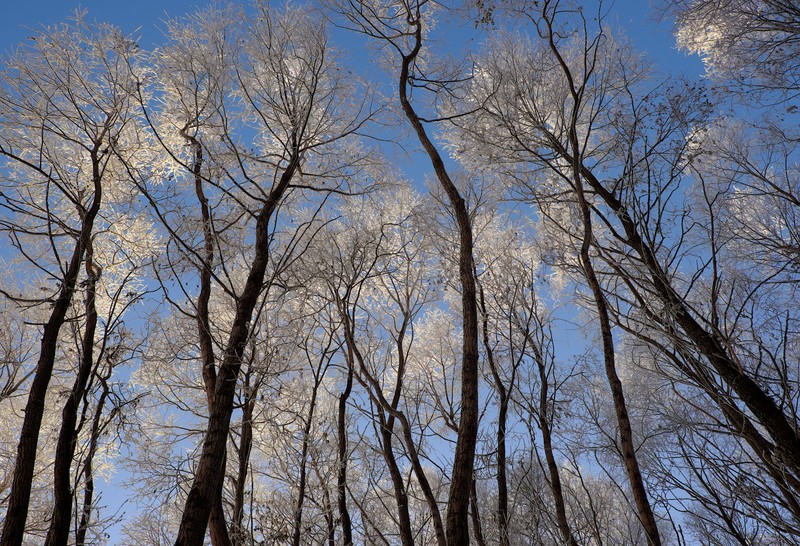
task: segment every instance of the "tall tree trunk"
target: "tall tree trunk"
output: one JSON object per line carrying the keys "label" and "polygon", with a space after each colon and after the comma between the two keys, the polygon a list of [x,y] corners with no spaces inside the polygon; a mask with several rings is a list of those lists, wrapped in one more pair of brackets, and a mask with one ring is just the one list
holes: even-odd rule
{"label": "tall tree trunk", "polygon": [[22,544],[29,505],[37,451],[39,433],[43,416],[47,391],[52,374],[60,331],[71,303],[86,248],[91,238],[94,222],[101,205],[102,192],[99,144],[91,150],[93,192],[92,205],[84,212],[79,235],[69,263],[65,271],[60,292],[54,304],[49,318],[44,327],[39,357],[24,412],[24,417],[17,450],[11,491],[8,502],[5,521],[0,542],[3,546],[18,546]]}
{"label": "tall tree trunk", "polygon": [[50,524],[44,546],[66,546],[69,536],[73,494],[71,483],[71,473],[78,433],[76,426],[79,407],[94,366],[94,341],[98,319],[95,303],[97,281],[100,274],[93,262],[93,246],[90,238],[86,246],[85,258],[86,282],[85,311],[86,321],[81,344],[81,358],[76,379],[62,411],[61,427],[57,441],[54,465],[54,504]]}
{"label": "tall tree trunk", "polygon": [[250,375],[246,374],[244,383],[245,397],[242,412],[242,429],[238,457],[238,469],[234,497],[234,505],[232,513],[231,530],[231,538],[234,546],[244,546],[246,535],[243,529],[244,507],[244,498],[245,488],[253,439],[253,429],[252,422],[256,399],[256,387],[250,385],[249,379]]}
{"label": "tall tree trunk", "polygon": [[384,415],[382,407],[375,408],[381,413],[380,418],[381,442],[382,454],[389,470],[398,511],[398,520],[401,543],[405,546],[414,546],[413,532],[410,519],[408,496],[402,474],[397,463],[392,446],[393,432],[393,420],[391,417],[387,420]]}
{"label": "tall tree trunk", "polygon": [[669,312],[671,317],[685,334],[687,343],[698,350],[725,382],[738,396],[774,440],[778,453],[778,458],[791,468],[796,475],[800,475],[800,434],[791,417],[787,416],[775,401],[738,363],[726,346],[725,342],[714,331],[710,332],[695,319],[693,312],[671,284],[670,277],[660,264],[654,250],[650,245],[625,204],[605,186],[579,158],[573,158],[566,150],[558,150],[561,155],[580,169],[581,176],[586,180],[590,187],[609,207],[620,221],[625,235],[625,243],[634,250],[647,270],[655,294]]}
{"label": "tall tree trunk", "polygon": [[539,415],[541,425],[543,449],[545,454],[549,477],[549,483],[554,502],[556,513],[556,520],[563,542],[570,546],[579,546],[571,530],[566,514],[566,507],[560,475],[553,448],[551,425],[552,418],[550,414],[548,399],[549,383],[543,354],[536,344],[532,342],[540,380]]}
{"label": "tall tree trunk", "polygon": [[[398,523],[401,542],[404,546],[413,546],[414,541],[409,509],[409,502],[404,480],[395,456],[392,444],[394,433],[395,416],[398,412],[397,407],[402,389],[402,378],[404,374],[405,363],[402,345],[402,334],[397,345],[399,352],[398,356],[400,360],[397,375],[397,380],[391,401],[386,401],[382,396],[376,401],[375,405],[379,421],[381,441],[381,452],[390,474],[397,509]],[[367,371],[359,351],[355,344],[354,327],[348,309],[342,309],[348,360],[348,366],[352,378],[352,370],[357,359],[363,373],[367,376]],[[409,323],[406,315],[403,324],[403,329]],[[388,419],[386,415],[387,409],[389,413]]]}
{"label": "tall tree trunk", "polygon": [[428,136],[422,122],[411,104],[408,94],[410,71],[422,46],[422,24],[418,8],[416,13],[409,12],[406,19],[413,29],[414,47],[407,55],[403,55],[398,83],[400,103],[405,114],[430,160],[439,183],[447,195],[457,223],[459,235],[459,270],[462,306],[462,330],[461,411],[448,500],[446,520],[447,545],[452,546],[469,546],[469,506],[479,419],[478,377],[478,330],[476,285],[474,275],[473,240],[471,221],[464,198],[450,178],[440,154]]}
{"label": "tall tree trunk", "polygon": [[480,513],[477,496],[476,481],[473,477],[470,494],[471,496],[471,507],[472,505],[471,516],[473,532],[475,541],[478,546],[486,546],[486,544],[482,529]]}
{"label": "tall tree trunk", "polygon": [[[614,403],[614,407],[620,436],[620,445],[627,474],[639,518],[650,546],[660,546],[661,540],[654,514],[648,498],[638,462],[629,415],[622,385],[616,368],[613,336],[607,303],[595,271],[590,254],[593,237],[590,209],[585,197],[579,166],[574,164],[573,169],[574,177],[573,181],[583,221],[583,238],[580,254],[580,258],[585,277],[593,295],[600,325],[605,370]],[[578,156],[578,141],[575,127],[578,121],[574,118],[571,131],[574,157]]]}
{"label": "tall tree trunk", "polygon": [[298,486],[298,496],[294,511],[294,517],[292,541],[292,546],[300,546],[302,527],[302,519],[307,479],[307,465],[309,445],[309,439],[313,421],[317,400],[318,389],[324,372],[320,371],[319,375],[315,376],[315,382],[312,389],[310,404],[303,431],[303,435],[300,458],[300,472]]}
{"label": "tall tree trunk", "polygon": [[[612,395],[619,430],[621,449],[627,474],[638,515],[650,546],[660,546],[661,540],[657,525],[641,474],[632,433],[632,429],[622,386],[616,368],[614,343],[608,307],[590,255],[590,250],[594,242],[591,212],[584,190],[584,173],[580,140],[578,135],[579,117],[583,103],[584,84],[578,83],[555,42],[558,31],[554,30],[552,17],[545,17],[544,22],[547,28],[548,46],[557,60],[558,65],[567,81],[572,101],[568,130],[569,144],[567,150],[555,143],[557,151],[568,158],[571,171],[571,181],[577,200],[583,226],[582,241],[579,255],[583,272],[593,296],[600,326],[605,371]],[[588,78],[590,74],[584,74],[583,78]]]}
{"label": "tall tree trunk", "polygon": [[[203,151],[200,143],[184,130],[180,132],[190,144],[194,153],[192,168],[196,196],[200,205],[203,224],[203,239],[202,264],[199,272],[200,290],[197,301],[196,316],[202,371],[208,406],[210,411],[216,384],[216,367],[209,312],[209,305],[212,289],[211,282],[212,278],[211,271],[214,259],[215,239],[210,210],[203,188],[202,168],[203,164]],[[209,518],[209,530],[213,546],[231,546],[222,503],[222,490],[220,487],[219,498],[213,500]],[[227,464],[223,463],[223,472]]]}
{"label": "tall tree trunk", "polygon": [[351,356],[348,360],[347,380],[345,388],[338,400],[337,431],[338,462],[337,477],[337,500],[342,530],[342,540],[343,546],[351,546],[353,542],[351,517],[347,505],[347,466],[348,458],[346,421],[347,403],[352,389],[353,379],[353,365]]}
{"label": "tall tree trunk", "polygon": [[101,377],[102,392],[97,403],[92,421],[89,449],[85,459],[82,471],[84,486],[84,493],[83,497],[80,522],[76,534],[76,546],[85,546],[86,537],[90,524],[91,520],[94,486],[93,460],[96,453],[102,428],[101,421],[103,411],[109,392],[108,384],[105,377]]}
{"label": "tall tree trunk", "polygon": [[[350,323],[350,317],[344,316],[346,341],[352,353],[353,362],[358,362],[366,386],[374,403],[388,413],[393,418],[400,422],[403,438],[413,470],[424,496],[430,512],[437,543],[440,546],[448,546],[444,527],[437,502],[420,460],[413,437],[410,424],[406,416],[396,408],[400,390],[396,389],[393,397],[394,405],[386,399],[383,393],[381,384],[371,375],[365,364],[363,356],[356,345]],[[403,373],[401,368],[405,368],[405,358],[404,351],[399,351],[400,360],[398,364],[398,377],[402,377]],[[404,316],[404,328],[408,326],[408,317]],[[402,504],[398,503],[398,507],[407,507],[407,499]],[[397,346],[402,348],[402,339],[400,339]]]}
{"label": "tall tree trunk", "polygon": [[496,433],[497,453],[497,475],[496,480],[498,493],[497,500],[497,509],[499,540],[500,546],[509,546],[508,521],[508,496],[507,471],[506,433],[509,398],[509,391],[504,384],[489,341],[488,320],[488,314],[485,302],[485,295],[482,285],[478,284],[479,303],[482,316],[482,337],[487,359],[498,396],[498,420]]}
{"label": "tall tree trunk", "polygon": [[243,289],[237,300],[236,311],[222,362],[218,370],[213,402],[209,416],[208,426],[194,480],[187,497],[175,546],[200,546],[203,541],[212,505],[221,494],[225,471],[224,466],[227,442],[235,392],[245,347],[250,333],[250,321],[262,289],[269,257],[269,222],[297,169],[299,162],[298,149],[293,149],[290,161],[275,187],[271,191],[264,206],[257,216],[255,248],[250,270]]}

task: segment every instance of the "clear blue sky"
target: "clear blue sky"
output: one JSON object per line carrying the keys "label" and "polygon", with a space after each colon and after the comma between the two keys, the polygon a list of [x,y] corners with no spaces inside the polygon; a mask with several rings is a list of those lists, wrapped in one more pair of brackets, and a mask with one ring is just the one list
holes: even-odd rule
{"label": "clear blue sky", "polygon": [[183,15],[197,7],[208,3],[194,0],[134,0],[126,2],[91,0],[76,2],[65,0],[16,0],[7,2],[3,9],[3,16],[0,20],[0,51],[7,52],[32,34],[30,29],[40,29],[42,25],[49,26],[65,21],[80,7],[88,9],[88,21],[108,22],[120,27],[127,33],[132,33],[141,27],[141,46],[147,48],[161,40],[161,31],[164,27],[163,22],[166,18]]}

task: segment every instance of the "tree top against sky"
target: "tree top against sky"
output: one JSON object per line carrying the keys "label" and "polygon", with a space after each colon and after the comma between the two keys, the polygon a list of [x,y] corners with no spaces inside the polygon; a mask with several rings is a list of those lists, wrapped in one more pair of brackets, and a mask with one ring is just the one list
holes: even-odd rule
{"label": "tree top against sky", "polygon": [[[0,52],[7,54],[43,27],[59,24],[74,16],[77,9],[86,10],[87,21],[109,23],[120,27],[122,31],[139,38],[141,47],[149,48],[164,42],[163,32],[166,28],[166,21],[172,18],[181,17],[209,4],[200,0],[173,0],[166,4],[157,0],[138,0],[135,4],[102,2],[98,0],[84,0],[80,2],[67,2],[56,0],[31,0],[24,2],[15,2],[6,7],[4,16],[0,22]],[[667,73],[681,73],[693,76],[701,74],[703,70],[699,57],[678,50],[673,33],[673,22],[669,20],[658,22],[656,10],[647,2],[636,0],[619,0],[605,3],[608,14],[606,23],[620,30],[633,41],[635,48],[646,53],[660,71]]]}

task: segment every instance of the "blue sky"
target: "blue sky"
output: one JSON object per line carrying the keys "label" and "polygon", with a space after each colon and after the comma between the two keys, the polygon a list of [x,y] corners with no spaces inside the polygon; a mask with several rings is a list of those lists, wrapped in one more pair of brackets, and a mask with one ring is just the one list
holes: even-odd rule
{"label": "blue sky", "polygon": [[[64,21],[72,15],[80,5],[88,10],[88,21],[110,22],[120,27],[124,32],[138,34],[142,48],[148,49],[162,41],[161,31],[167,18],[180,16],[192,11],[195,7],[206,6],[208,2],[193,0],[135,0],[131,2],[116,2],[105,0],[84,0],[79,3],[66,0],[22,0],[7,3],[0,21],[0,52],[6,54],[12,51],[16,45],[24,41],[38,29]],[[688,57],[675,49],[670,22],[656,23],[648,3],[640,0],[619,0],[612,6],[608,21],[613,26],[623,29],[638,48],[646,51],[659,71],[667,73],[683,73],[691,77],[702,75],[702,65],[696,57]],[[111,513],[119,506],[126,495],[113,484],[107,488],[102,484],[98,484],[104,491],[103,503]],[[135,510],[136,506],[128,505],[121,509],[129,512]],[[124,479],[124,475],[118,474],[114,481]],[[354,51],[354,55],[363,55],[365,51]]]}
{"label": "blue sky", "polygon": [[[65,20],[80,6],[88,9],[88,19],[113,23],[129,33],[137,32],[141,37],[141,47],[148,48],[160,41],[165,19],[186,14],[195,8],[210,3],[196,0],[135,0],[131,2],[110,2],[106,0],[85,0],[78,2],[63,0],[24,0],[8,3],[0,20],[0,51],[8,52],[31,35],[31,30],[58,23]],[[685,72],[691,75],[702,74],[701,62],[695,57],[688,57],[675,49],[670,22],[656,23],[652,15],[653,11],[648,2],[640,0],[618,0],[612,4],[608,22],[623,29],[639,48],[645,50],[659,68],[665,72]]]}
{"label": "blue sky", "polygon": [[66,20],[80,7],[88,9],[88,20],[95,21],[109,22],[121,27],[126,33],[132,33],[141,27],[142,46],[146,48],[161,39],[161,30],[164,26],[163,21],[169,17],[179,16],[191,11],[195,7],[207,4],[193,0],[134,0],[130,2],[114,2],[94,0],[75,2],[64,0],[23,0],[8,3],[4,8],[4,16],[0,22],[0,50],[7,52],[20,42],[32,34],[30,29],[39,29],[42,25],[49,26]]}

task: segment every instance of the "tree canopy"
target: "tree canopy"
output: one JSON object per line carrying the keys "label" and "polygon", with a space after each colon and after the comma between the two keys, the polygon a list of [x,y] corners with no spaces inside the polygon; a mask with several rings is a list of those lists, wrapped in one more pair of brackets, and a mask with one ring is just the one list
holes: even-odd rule
{"label": "tree canopy", "polygon": [[85,11],[55,27],[43,28],[0,63],[0,311],[0,427],[2,544],[234,546],[269,544],[603,545],[800,544],[800,212],[797,49],[800,11],[783,0],[665,0],[655,7],[672,22],[677,46],[703,59],[706,75],[665,76],[614,26],[605,3],[567,0],[437,3],[426,0],[329,0],[279,8],[259,0],[250,5],[216,3],[165,23],[163,44],[149,50],[111,24],[89,22]]}

